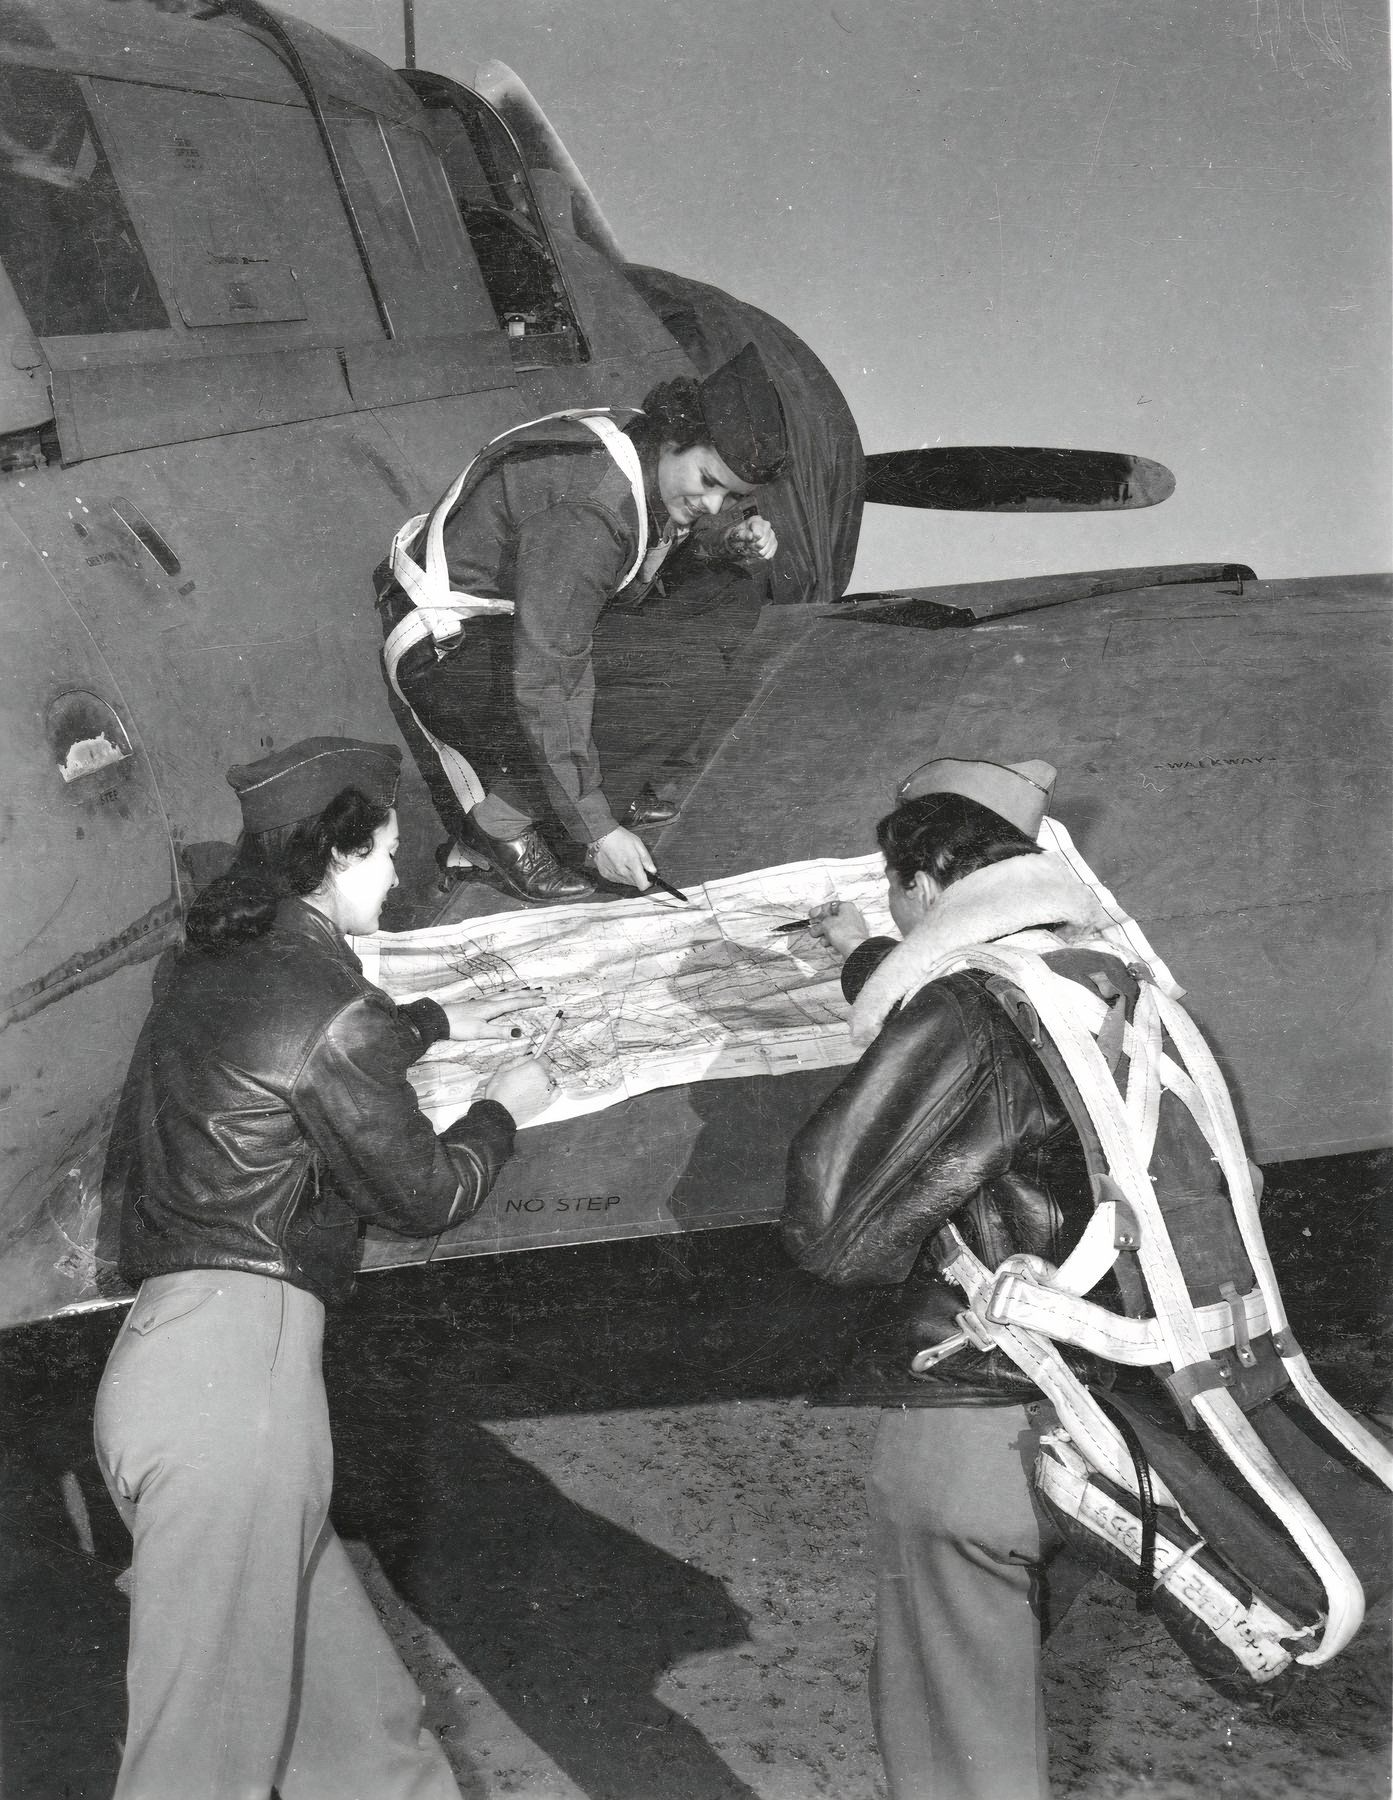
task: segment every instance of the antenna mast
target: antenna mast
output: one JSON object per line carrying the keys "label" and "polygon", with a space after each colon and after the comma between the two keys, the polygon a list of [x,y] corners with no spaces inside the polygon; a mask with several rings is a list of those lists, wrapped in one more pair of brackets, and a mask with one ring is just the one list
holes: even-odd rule
{"label": "antenna mast", "polygon": [[408,69],[416,69],[416,54],[414,8],[414,0],[402,0],[403,12],[404,46],[404,66]]}

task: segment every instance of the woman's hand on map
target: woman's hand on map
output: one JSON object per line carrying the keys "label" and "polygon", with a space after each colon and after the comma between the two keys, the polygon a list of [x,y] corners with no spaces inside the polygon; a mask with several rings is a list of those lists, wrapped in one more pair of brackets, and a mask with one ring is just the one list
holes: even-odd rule
{"label": "woman's hand on map", "polygon": [[452,998],[448,989],[438,991],[435,997],[449,1019],[451,1040],[500,1041],[524,1035],[516,1015],[542,1005],[546,997],[542,989],[534,987],[509,988],[479,998],[476,988],[471,986],[470,997]]}
{"label": "woman's hand on map", "polygon": [[811,906],[809,910],[809,930],[845,958],[857,947],[871,935],[863,915],[854,903],[835,900],[824,904]]}
{"label": "woman's hand on map", "polygon": [[532,1055],[524,1060],[500,1070],[491,1077],[483,1089],[483,1096],[504,1106],[519,1126],[542,1112],[553,1099],[558,1083],[555,1068],[548,1056]]}
{"label": "woman's hand on map", "polygon": [[621,826],[617,826],[589,847],[587,862],[605,881],[645,891],[656,871],[651,854],[642,839],[635,833]]}

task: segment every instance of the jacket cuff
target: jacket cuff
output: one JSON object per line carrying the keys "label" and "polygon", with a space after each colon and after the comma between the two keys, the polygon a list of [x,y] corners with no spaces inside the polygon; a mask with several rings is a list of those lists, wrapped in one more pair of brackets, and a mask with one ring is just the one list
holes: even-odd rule
{"label": "jacket cuff", "polygon": [[882,961],[896,946],[897,940],[885,937],[872,937],[865,940],[851,952],[843,966],[841,977],[844,999],[853,1005],[862,988]]}
{"label": "jacket cuff", "polygon": [[441,1133],[442,1141],[448,1144],[468,1138],[477,1140],[482,1137],[488,1151],[501,1163],[509,1158],[513,1151],[516,1127],[512,1114],[499,1102],[485,1097],[474,1102],[466,1112]]}
{"label": "jacket cuff", "polygon": [[616,828],[618,821],[614,818],[607,801],[602,793],[597,793],[582,798],[576,802],[576,810],[582,829],[582,840],[592,846]]}
{"label": "jacket cuff", "polygon": [[448,1017],[443,1008],[435,1001],[424,998],[398,1005],[398,1013],[408,1024],[420,1041],[420,1055],[434,1043],[451,1037]]}

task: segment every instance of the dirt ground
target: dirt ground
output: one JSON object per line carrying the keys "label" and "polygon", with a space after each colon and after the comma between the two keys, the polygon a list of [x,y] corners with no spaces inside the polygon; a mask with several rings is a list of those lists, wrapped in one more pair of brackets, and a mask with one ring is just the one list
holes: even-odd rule
{"label": "dirt ground", "polygon": [[[337,1443],[335,1519],[423,1691],[468,1800],[751,1800],[874,1800],[884,1792],[864,1695],[873,1623],[860,1486],[876,1415],[806,1405],[803,1388],[837,1359],[859,1303],[829,1296],[785,1265],[772,1230],[757,1229],[462,1263],[368,1278],[331,1330],[326,1358]],[[113,1583],[125,1560],[124,1534],[97,1483],[88,1445],[91,1398],[119,1316],[113,1312],[16,1331],[0,1339],[4,1616],[0,1655],[4,1800],[73,1800],[110,1794],[122,1725],[125,1600]],[[1389,1792],[1389,1626],[1386,1600],[1331,1667],[1307,1673],[1280,1704],[1236,1706],[1210,1691],[1155,1621],[1136,1614],[1130,1596],[1100,1578],[1071,1612],[1045,1653],[1057,1800],[1307,1800],[1380,1800]],[[1336,1392],[1355,1405],[1373,1402],[1387,1378],[1388,1156],[1367,1156],[1270,1171],[1265,1216],[1297,1333]]]}

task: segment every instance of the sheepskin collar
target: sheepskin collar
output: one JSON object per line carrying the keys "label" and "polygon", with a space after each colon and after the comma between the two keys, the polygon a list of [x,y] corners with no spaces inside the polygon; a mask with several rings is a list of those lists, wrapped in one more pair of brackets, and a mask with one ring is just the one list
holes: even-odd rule
{"label": "sheepskin collar", "polygon": [[886,956],[864,986],[853,1007],[851,1027],[853,1042],[866,1045],[875,1037],[889,1012],[897,1003],[923,986],[932,968],[947,955],[967,947],[1050,927],[1055,941],[1069,944],[1096,938],[1114,921],[1095,893],[1058,852],[1046,851],[1012,858],[966,876],[946,889],[911,933]]}

